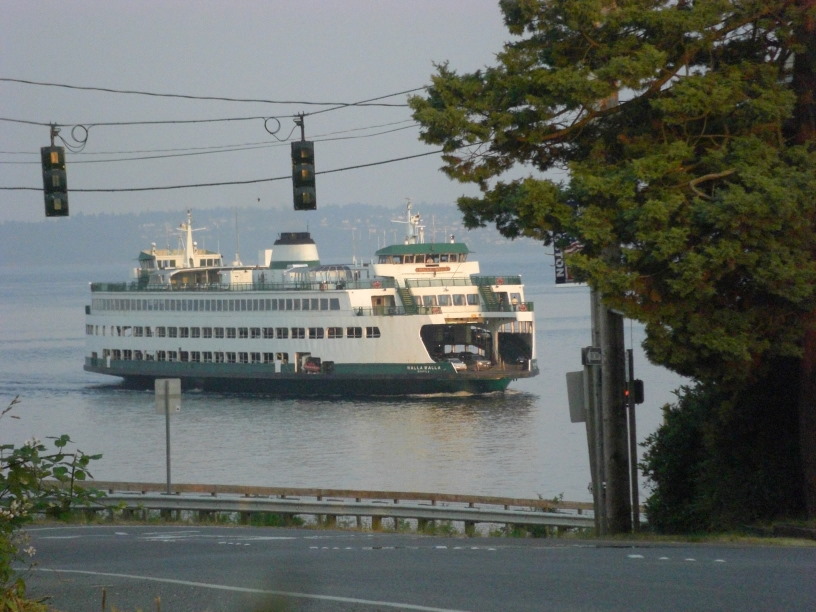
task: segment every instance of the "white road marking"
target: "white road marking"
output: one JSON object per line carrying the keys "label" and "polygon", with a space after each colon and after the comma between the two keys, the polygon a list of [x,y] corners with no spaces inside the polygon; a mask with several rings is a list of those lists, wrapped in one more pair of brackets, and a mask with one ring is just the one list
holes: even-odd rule
{"label": "white road marking", "polygon": [[[642,555],[638,554],[629,554],[627,558],[634,559],[641,559],[646,558]],[[662,561],[667,561],[672,559],[667,556],[662,556],[657,558],[657,560]],[[714,559],[713,562],[716,563],[726,563],[726,559]],[[685,558],[684,561],[689,562],[697,562],[697,558]]]}
{"label": "white road marking", "polygon": [[421,550],[425,549],[429,550],[448,551],[490,551],[494,552],[498,550],[496,547],[488,546],[457,546],[453,547],[445,546],[434,546],[430,547],[408,546],[382,545],[373,546],[369,545],[357,547],[351,546],[342,547],[338,546],[324,546],[310,545],[308,550],[350,550],[373,551],[413,550]]}
{"label": "white road marking", "polygon": [[404,603],[373,600],[294,592],[249,588],[181,580],[134,575],[67,569],[49,569],[38,567],[31,570],[41,572],[82,574],[102,577],[119,578],[133,580],[140,580],[185,586],[235,592],[288,597],[293,598],[340,602],[345,603],[376,606],[404,610],[415,610],[423,612],[466,612],[461,610],[424,606]]}

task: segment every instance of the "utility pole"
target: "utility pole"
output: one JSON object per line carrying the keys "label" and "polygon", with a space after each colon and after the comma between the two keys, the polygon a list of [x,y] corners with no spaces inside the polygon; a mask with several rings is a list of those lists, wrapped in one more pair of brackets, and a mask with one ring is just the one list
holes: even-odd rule
{"label": "utility pole", "polygon": [[631,382],[627,384],[623,316],[607,307],[599,291],[592,287],[590,295],[591,329],[592,345],[582,349],[583,372],[567,372],[568,391],[571,422],[584,422],[586,427],[596,532],[600,536],[632,532],[639,519],[636,441],[632,391],[636,386],[642,396],[642,384],[637,387],[634,383],[631,356],[629,362],[629,378]]}
{"label": "utility pole", "polygon": [[622,315],[607,308],[602,299],[596,299],[599,345],[602,352],[601,377],[601,412],[605,485],[604,498],[608,534],[630,533],[632,529],[632,510],[630,492],[629,436],[625,390],[625,353]]}
{"label": "utility pole", "polygon": [[[597,358],[591,360],[585,355],[583,359],[584,363],[584,375],[586,406],[587,410],[586,419],[586,427],[589,453],[596,535],[601,536],[608,535],[608,524],[605,499],[606,483],[603,438],[601,379],[601,370],[602,358],[599,364]],[[601,311],[601,302],[599,293],[593,288],[590,294],[591,330],[592,346],[601,349],[601,336],[598,318]]]}

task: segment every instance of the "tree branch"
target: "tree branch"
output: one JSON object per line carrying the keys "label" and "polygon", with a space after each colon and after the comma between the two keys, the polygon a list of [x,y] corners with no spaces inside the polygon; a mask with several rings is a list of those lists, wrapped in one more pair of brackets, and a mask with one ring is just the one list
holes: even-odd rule
{"label": "tree branch", "polygon": [[707,174],[689,181],[689,186],[696,195],[704,199],[711,199],[711,197],[695,187],[701,183],[725,177],[737,172],[735,169],[730,169],[722,172]]}

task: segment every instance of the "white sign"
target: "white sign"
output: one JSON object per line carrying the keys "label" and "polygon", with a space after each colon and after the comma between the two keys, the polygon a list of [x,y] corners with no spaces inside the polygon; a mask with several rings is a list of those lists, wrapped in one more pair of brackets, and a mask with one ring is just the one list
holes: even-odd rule
{"label": "white sign", "polygon": [[586,366],[597,365],[601,365],[602,361],[602,352],[601,348],[589,346],[582,349],[582,365]]}
{"label": "white sign", "polygon": [[173,412],[179,412],[181,403],[181,381],[177,378],[172,379],[155,379],[155,405],[157,414],[165,414],[166,411]]}

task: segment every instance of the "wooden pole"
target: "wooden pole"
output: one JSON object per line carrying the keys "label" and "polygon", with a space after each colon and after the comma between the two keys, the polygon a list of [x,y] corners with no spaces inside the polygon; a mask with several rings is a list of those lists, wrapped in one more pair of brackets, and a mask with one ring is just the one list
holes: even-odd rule
{"label": "wooden pole", "polygon": [[[585,374],[587,406],[586,423],[590,464],[596,535],[602,536],[607,534],[607,518],[605,498],[606,477],[604,467],[602,408],[601,383],[601,368],[596,365],[586,365]],[[592,288],[590,296],[592,347],[601,347],[601,330],[599,324],[602,308],[599,292]]]}
{"label": "wooden pole", "polygon": [[604,499],[608,534],[630,533],[632,529],[632,511],[630,493],[629,446],[628,428],[624,389],[625,373],[625,353],[622,315],[611,310],[601,303],[599,311],[600,346],[602,350],[601,381],[603,441],[603,460],[606,483]]}

